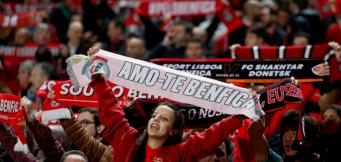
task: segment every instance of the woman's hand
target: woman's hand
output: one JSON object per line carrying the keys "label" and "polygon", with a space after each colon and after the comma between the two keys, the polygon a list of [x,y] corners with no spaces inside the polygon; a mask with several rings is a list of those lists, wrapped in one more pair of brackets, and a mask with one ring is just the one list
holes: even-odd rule
{"label": "woman's hand", "polygon": [[91,56],[98,52],[100,49],[96,46],[89,48],[89,50],[87,52],[88,56]]}

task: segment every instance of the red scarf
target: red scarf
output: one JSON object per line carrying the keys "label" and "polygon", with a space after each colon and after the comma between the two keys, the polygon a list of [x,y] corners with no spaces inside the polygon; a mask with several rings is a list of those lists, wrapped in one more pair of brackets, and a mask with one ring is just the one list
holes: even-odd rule
{"label": "red scarf", "polygon": [[221,11],[224,5],[220,0],[175,0],[171,1],[149,0],[141,0],[139,7],[138,6],[137,11],[140,15],[149,16],[161,16],[165,14],[169,14],[173,16],[203,16],[209,14],[213,14],[218,12]]}
{"label": "red scarf", "polygon": [[42,17],[38,16],[37,12],[29,12],[27,13],[23,13],[12,15],[7,15],[1,14],[0,17],[0,21],[1,27],[27,27],[34,26],[39,23],[42,22]]}
{"label": "red scarf", "polygon": [[1,94],[0,92],[0,122],[3,123],[7,124],[14,128],[15,132],[17,135],[19,140],[18,141],[14,148],[15,151],[21,151],[26,152],[28,151],[26,139],[24,132],[24,127],[26,126],[25,121],[25,112],[24,108],[20,106],[20,97],[18,96],[7,94]]}

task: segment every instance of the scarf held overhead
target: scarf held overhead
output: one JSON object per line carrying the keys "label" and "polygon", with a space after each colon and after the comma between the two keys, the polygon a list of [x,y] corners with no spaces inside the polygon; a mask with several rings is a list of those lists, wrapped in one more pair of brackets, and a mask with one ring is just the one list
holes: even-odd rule
{"label": "scarf held overhead", "polygon": [[28,152],[28,148],[26,142],[26,138],[24,133],[25,121],[25,112],[24,108],[20,106],[20,97],[18,96],[7,94],[1,94],[0,92],[0,123],[2,123],[10,125],[15,131],[18,137],[18,140],[14,147],[15,152],[16,151],[21,151],[26,153]]}
{"label": "scarf held overhead", "polygon": [[146,0],[141,0],[140,4],[137,10],[140,15],[149,16],[160,16],[164,15],[181,16],[198,16],[202,15],[213,14],[222,10],[224,4],[219,0],[182,0],[164,1],[160,1],[156,0],[152,1]]}
{"label": "scarf held overhead", "polygon": [[90,59],[83,55],[76,55],[67,59],[67,71],[73,84],[77,86],[83,87],[91,82],[91,74],[99,69],[103,70],[107,78],[107,79],[117,84],[130,89],[134,89],[143,93],[155,94],[179,102],[192,104],[196,106],[228,114],[243,114],[248,117],[257,120],[260,114],[260,105],[256,104],[252,97],[250,90],[214,80],[164,67],[159,65],[119,55],[102,50],[100,50]]}
{"label": "scarf held overhead", "polygon": [[[146,125],[147,120],[142,120],[138,123],[134,122],[138,116],[139,119],[144,116],[150,116],[154,107],[163,102],[171,102],[178,106],[185,117],[186,128],[206,127],[229,115],[223,113],[205,109],[195,106],[177,102],[164,98],[140,92],[122,87],[109,82],[108,82],[121,105],[125,107],[124,102],[125,97],[132,97],[137,98],[134,102],[135,106],[134,108],[124,108],[126,116],[130,123],[138,128]],[[266,114],[275,112],[284,109],[287,103],[302,103],[302,92],[299,86],[291,83],[291,79],[284,79],[265,88],[257,92],[260,96],[260,101],[262,108],[266,113]],[[97,107],[98,103],[96,96],[93,92],[93,89],[87,86],[79,89],[75,88],[70,81],[64,81],[56,84],[52,87],[55,93],[55,97],[53,100],[58,102],[62,105],[88,107]],[[43,111],[48,111],[44,105]],[[130,115],[135,120],[129,120]],[[57,109],[63,109],[62,107]]]}

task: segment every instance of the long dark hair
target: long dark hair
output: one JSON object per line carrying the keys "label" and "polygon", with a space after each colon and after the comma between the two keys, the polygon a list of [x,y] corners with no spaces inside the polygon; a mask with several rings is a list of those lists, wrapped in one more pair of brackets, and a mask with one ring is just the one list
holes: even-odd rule
{"label": "long dark hair", "polygon": [[[160,104],[152,111],[154,112],[157,107],[162,106],[166,106],[170,108],[174,111],[175,119],[173,124],[173,128],[174,132],[171,136],[169,136],[165,143],[162,145],[165,146],[175,145],[182,142],[182,139],[184,127],[184,117],[179,108],[175,105],[169,102],[165,102]],[[131,158],[133,162],[143,162],[145,158],[147,140],[148,138],[148,134],[145,130],[138,135],[134,153]]]}

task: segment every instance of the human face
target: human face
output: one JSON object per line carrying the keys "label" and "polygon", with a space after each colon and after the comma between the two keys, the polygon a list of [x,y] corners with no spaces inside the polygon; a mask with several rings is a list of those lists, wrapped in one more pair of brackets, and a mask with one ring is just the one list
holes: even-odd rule
{"label": "human face", "polygon": [[69,28],[68,35],[69,41],[72,42],[79,43],[82,37],[83,33],[83,28],[82,24],[78,23],[74,23],[76,24],[71,24]]}
{"label": "human face", "polygon": [[264,7],[261,11],[261,20],[263,24],[263,25],[268,26],[271,22],[272,16],[270,12],[270,9],[266,7]]}
{"label": "human face", "polygon": [[322,117],[323,121],[323,130],[325,134],[331,134],[337,132],[340,128],[340,124],[341,120],[337,113],[334,109],[328,108],[330,109],[325,110]]}
{"label": "human face", "polygon": [[290,130],[285,130],[283,134],[282,140],[283,142],[283,148],[286,156],[294,156],[297,152],[296,150],[292,149],[292,147],[296,137],[296,131],[289,129]]}
{"label": "human face", "polygon": [[245,41],[245,45],[248,46],[252,46],[261,45],[262,43],[261,38],[258,38],[258,36],[256,34],[249,32],[246,33]]}
{"label": "human face", "polygon": [[175,25],[172,31],[171,36],[173,40],[172,41],[176,44],[180,44],[185,42],[187,38],[186,38],[187,36],[185,27],[182,25]]}
{"label": "human face", "polygon": [[28,37],[28,33],[26,29],[22,28],[23,29],[19,29],[16,33],[15,35],[15,39],[14,41],[16,45],[21,45],[19,46],[24,45],[25,45],[27,41],[29,36]]}
{"label": "human face", "polygon": [[26,89],[28,87],[29,83],[30,76],[29,72],[30,73],[29,71],[25,71],[24,69],[19,69],[19,71],[17,77],[19,81],[20,87],[24,89]]}
{"label": "human face", "polygon": [[81,122],[81,123],[85,123],[87,124],[82,124],[83,128],[85,128],[85,129],[90,136],[96,137],[96,127],[94,119],[94,115],[89,112],[85,111],[86,112],[81,112],[79,115],[77,120]]}
{"label": "human face", "polygon": [[201,59],[203,56],[203,50],[201,44],[197,42],[190,42],[187,44],[186,51],[186,57],[192,59]]}
{"label": "human face", "polygon": [[45,78],[42,75],[41,66],[37,65],[39,66],[35,66],[32,70],[30,78],[30,81],[34,90],[38,90],[43,83]]}
{"label": "human face", "polygon": [[127,41],[126,56],[139,59],[143,59],[145,52],[146,49],[145,48],[144,42],[140,39],[136,38],[131,38]]}
{"label": "human face", "polygon": [[152,115],[152,118],[149,120],[147,130],[149,138],[150,137],[160,139],[166,139],[170,136],[172,132],[173,126],[175,119],[175,115],[174,110],[167,106],[163,105],[157,107]]}
{"label": "human face", "polygon": [[295,37],[293,41],[293,45],[306,46],[310,43],[309,42],[307,38],[303,36],[298,36],[296,37]]}
{"label": "human face", "polygon": [[111,21],[108,26],[107,35],[110,40],[110,41],[114,42],[120,40],[122,33],[122,29],[117,27],[116,26],[114,21]]}
{"label": "human face", "polygon": [[68,155],[64,160],[64,162],[85,162],[86,161],[82,156],[78,155]]}
{"label": "human face", "polygon": [[49,43],[50,37],[50,33],[48,27],[44,27],[46,28],[39,28],[35,29],[37,30],[35,34],[34,42],[39,45],[44,45],[48,43]]}

